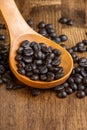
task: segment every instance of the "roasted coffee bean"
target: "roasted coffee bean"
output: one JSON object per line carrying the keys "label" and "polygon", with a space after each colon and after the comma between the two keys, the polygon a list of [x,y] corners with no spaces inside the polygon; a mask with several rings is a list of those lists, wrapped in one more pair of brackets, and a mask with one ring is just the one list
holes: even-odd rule
{"label": "roasted coffee bean", "polygon": [[87,73],[84,68],[81,68],[80,74],[84,77],[86,77],[87,75]]}
{"label": "roasted coffee bean", "polygon": [[38,74],[39,74],[39,69],[35,69],[34,68],[33,73]]}
{"label": "roasted coffee bean", "polygon": [[87,40],[82,40],[82,43],[84,43],[84,45],[87,45]]}
{"label": "roasted coffee bean", "polygon": [[55,57],[53,61],[52,60],[52,65],[55,65],[53,66],[58,65],[60,64],[60,57]]}
{"label": "roasted coffee bean", "polygon": [[84,43],[83,42],[79,42],[75,45],[78,47],[84,47]]}
{"label": "roasted coffee bean", "polygon": [[87,87],[87,76],[83,78],[83,82],[85,86],[86,85]]}
{"label": "roasted coffee bean", "polygon": [[33,70],[37,68],[36,64],[33,64],[31,65]]}
{"label": "roasted coffee bean", "polygon": [[58,22],[62,24],[66,24],[68,21],[69,20],[65,17],[63,17],[59,19]]}
{"label": "roasted coffee bean", "polygon": [[32,71],[32,66],[29,64],[25,66],[25,71],[30,72],[28,71]]}
{"label": "roasted coffee bean", "polygon": [[0,41],[6,40],[5,39],[5,35],[4,34],[0,34]]}
{"label": "roasted coffee bean", "polygon": [[65,49],[67,49],[67,46],[64,44],[60,44],[60,46],[61,46]]}
{"label": "roasted coffee bean", "polygon": [[42,60],[34,60],[34,64],[38,65],[42,65],[43,61],[42,63]]}
{"label": "roasted coffee bean", "polygon": [[41,29],[37,32],[43,36],[47,36],[47,32],[46,29]]}
{"label": "roasted coffee bean", "polygon": [[4,66],[0,64],[0,74],[2,74],[6,71],[5,70]]}
{"label": "roasted coffee bean", "polygon": [[68,95],[73,93],[73,92],[72,88],[67,87],[65,90]]}
{"label": "roasted coffee bean", "polygon": [[69,83],[68,82],[64,82],[66,83],[63,83],[64,88],[65,88],[69,87]]}
{"label": "roasted coffee bean", "polygon": [[41,66],[40,65],[39,70],[41,74],[46,74],[48,72],[48,68],[45,66]]}
{"label": "roasted coffee bean", "polygon": [[60,56],[61,55],[61,51],[57,49],[53,49],[53,52],[56,56]]}
{"label": "roasted coffee bean", "polygon": [[0,29],[6,29],[5,24],[0,23],[2,24],[0,24]]}
{"label": "roasted coffee bean", "polygon": [[16,55],[15,60],[17,61],[21,61],[23,57],[21,56],[23,55],[18,55],[20,54]]}
{"label": "roasted coffee bean", "polygon": [[17,85],[13,85],[12,89],[18,89],[26,87],[25,86],[21,84],[15,84]]}
{"label": "roasted coffee bean", "polygon": [[62,98],[63,98],[67,97],[67,93],[65,91],[61,91],[63,92],[57,93],[57,97]]}
{"label": "roasted coffee bean", "polygon": [[53,81],[55,76],[53,72],[48,72],[47,75],[47,81]]}
{"label": "roasted coffee bean", "polygon": [[55,79],[58,79],[64,76],[64,75],[63,71],[62,73],[57,72],[55,75]]}
{"label": "roasted coffee bean", "polygon": [[36,57],[34,58],[41,59],[45,58],[44,52],[43,54],[41,51],[35,51],[34,56]]}
{"label": "roasted coffee bean", "polygon": [[19,47],[17,51],[18,54],[22,54],[23,52],[23,47]]}
{"label": "roasted coffee bean", "polygon": [[68,48],[67,50],[71,55],[73,52],[73,48]]}
{"label": "roasted coffee bean", "polygon": [[65,35],[63,34],[58,37],[61,39],[61,42],[64,42],[68,40],[68,37]]}
{"label": "roasted coffee bean", "polygon": [[29,47],[30,46],[30,42],[28,40],[24,40],[23,42],[22,40],[21,46],[25,48]]}
{"label": "roasted coffee bean", "polygon": [[54,32],[52,32],[48,35],[50,35],[50,37],[54,38],[58,35]]}
{"label": "roasted coffee bean", "polygon": [[23,57],[23,61],[26,63],[31,63],[33,61],[33,57],[25,57],[27,56]]}
{"label": "roasted coffee bean", "polygon": [[76,95],[78,98],[82,98],[85,97],[85,92],[81,90],[77,91]]}
{"label": "roasted coffee bean", "polygon": [[70,86],[73,90],[74,91],[76,91],[78,87],[77,88],[77,84],[73,83],[71,83]]}
{"label": "roasted coffee bean", "polygon": [[24,68],[25,67],[25,63],[23,61],[19,61],[19,63],[17,65],[18,68],[23,67]]}
{"label": "roasted coffee bean", "polygon": [[64,85],[59,85],[55,87],[54,86],[54,91],[59,92],[63,91],[64,89]]}
{"label": "roasted coffee bean", "polygon": [[45,24],[46,25],[44,21],[41,21],[40,23],[39,21],[38,28],[45,28]]}
{"label": "roasted coffee bean", "polygon": [[57,36],[51,39],[53,40],[53,41],[57,43],[60,43],[61,41],[61,39]]}
{"label": "roasted coffee bean", "polygon": [[49,29],[53,28],[52,24],[48,23],[50,24],[46,24],[45,28],[48,29]]}
{"label": "roasted coffee bean", "polygon": [[13,83],[12,81],[9,81],[6,86],[6,89],[12,89],[14,84]]}
{"label": "roasted coffee bean", "polygon": [[66,24],[72,26],[74,23],[72,20],[68,20]]}
{"label": "roasted coffee bean", "polygon": [[40,80],[42,81],[46,81],[47,79],[47,78],[46,74],[42,74],[41,76],[40,74]]}
{"label": "roasted coffee bean", "polygon": [[74,77],[74,82],[78,84],[81,83],[82,79],[78,77]]}
{"label": "roasted coffee bean", "polygon": [[78,52],[78,48],[79,47],[76,46],[72,47],[72,48],[74,52]]}
{"label": "roasted coffee bean", "polygon": [[33,72],[28,72],[30,71],[26,72],[25,74],[27,77],[31,77],[33,74]]}
{"label": "roasted coffee bean", "polygon": [[33,27],[33,23],[34,24],[32,19],[28,19],[30,20],[27,20],[28,25],[32,27]]}
{"label": "roasted coffee bean", "polygon": [[69,77],[67,81],[69,83],[74,83],[74,78],[70,77]]}
{"label": "roasted coffee bean", "polygon": [[31,76],[30,79],[35,80],[39,80],[39,75],[37,74],[35,74]]}
{"label": "roasted coffee bean", "polygon": [[86,50],[86,48],[84,47],[78,47],[78,51],[81,52],[85,52]]}
{"label": "roasted coffee bean", "polygon": [[40,89],[32,89],[31,92],[32,96],[37,96],[41,93]]}
{"label": "roasted coffee bean", "polygon": [[84,90],[85,88],[85,87],[81,82],[79,85],[78,83],[78,87],[77,85],[78,90]]}
{"label": "roasted coffee bean", "polygon": [[34,52],[33,53],[33,49],[26,49],[28,50],[25,49],[23,53],[24,53],[25,56],[32,56]]}
{"label": "roasted coffee bean", "polygon": [[18,68],[18,72],[23,75],[25,75],[25,73],[26,73],[24,68],[20,67],[22,68]]}

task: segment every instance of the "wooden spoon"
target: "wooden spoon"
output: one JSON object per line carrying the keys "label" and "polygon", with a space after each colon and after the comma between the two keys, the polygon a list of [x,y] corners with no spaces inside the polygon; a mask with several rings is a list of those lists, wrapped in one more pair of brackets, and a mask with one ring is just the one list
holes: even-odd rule
{"label": "wooden spoon", "polygon": [[[69,76],[72,70],[73,66],[73,61],[71,55],[63,48],[59,45],[52,41],[42,36],[37,33],[27,25],[27,24],[23,18],[18,10],[16,5],[14,1],[15,0],[0,0],[0,9],[3,17],[4,17],[10,36],[10,49],[9,60],[10,66],[12,71],[19,81],[20,81],[29,86],[31,86],[37,88],[50,88],[56,86],[65,82],[65,81]],[[39,43],[42,42],[46,44],[48,46],[52,46],[54,48],[58,49],[62,52],[61,59],[61,65],[64,69],[64,77],[60,78],[60,79],[49,82],[35,81],[31,80],[25,76],[22,75],[17,72],[17,67],[16,65],[17,63],[15,59],[17,49],[20,47],[20,43],[24,40],[35,41]]]}

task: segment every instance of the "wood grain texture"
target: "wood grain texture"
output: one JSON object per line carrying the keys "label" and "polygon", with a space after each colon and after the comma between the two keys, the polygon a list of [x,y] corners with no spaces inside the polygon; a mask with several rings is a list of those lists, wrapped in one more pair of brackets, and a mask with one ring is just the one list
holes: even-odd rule
{"label": "wood grain texture", "polygon": [[[5,89],[5,85],[1,85],[0,88],[0,130],[87,130],[87,97],[84,97],[86,98],[80,100],[75,97],[75,94],[69,96],[65,99],[60,99],[56,97],[56,95],[49,90],[42,92],[40,96],[33,98],[30,93],[29,89],[27,87],[20,90],[13,90],[9,91]],[[57,4],[58,5],[51,4],[51,0],[49,0],[48,1],[50,1],[50,5],[44,5],[46,6],[41,5],[31,6],[33,5],[29,3],[33,1],[31,0],[15,0],[23,16],[26,20],[30,18],[34,20],[36,26],[38,22],[43,20],[47,23],[52,23],[54,27],[55,27],[58,34],[66,34],[69,38],[69,39],[65,44],[69,47],[75,45],[77,41],[78,42],[82,40],[87,38],[85,34],[86,30],[87,18],[87,8],[86,10],[87,1],[85,0],[74,0],[73,1],[69,0],[60,0],[61,5]],[[65,25],[61,26],[62,25],[57,22],[61,16],[67,16],[67,17],[72,19],[75,21],[75,25],[73,27],[69,27]],[[78,56],[86,56],[87,58],[87,53],[85,53],[80,55]],[[0,32],[0,33],[4,33],[4,31]],[[46,0],[42,0],[45,2]]]}

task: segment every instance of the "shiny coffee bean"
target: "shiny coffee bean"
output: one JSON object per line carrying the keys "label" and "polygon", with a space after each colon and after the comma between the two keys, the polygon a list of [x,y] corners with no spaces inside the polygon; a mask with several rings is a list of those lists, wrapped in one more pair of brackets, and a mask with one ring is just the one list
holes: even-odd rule
{"label": "shiny coffee bean", "polygon": [[25,75],[25,73],[26,73],[24,68],[20,67],[22,68],[18,68],[18,72],[23,75]]}
{"label": "shiny coffee bean", "polygon": [[17,51],[18,54],[22,54],[23,52],[23,47],[19,47]]}
{"label": "shiny coffee bean", "polygon": [[6,89],[12,89],[14,84],[13,83],[12,81],[9,81],[6,86]]}
{"label": "shiny coffee bean", "polygon": [[6,29],[5,24],[0,23],[2,24],[0,24],[0,29]]}
{"label": "shiny coffee bean", "polygon": [[67,50],[71,55],[73,52],[73,48],[68,48]]}
{"label": "shiny coffee bean", "polygon": [[33,80],[39,80],[39,75],[37,74],[35,74],[31,76],[30,79]]}
{"label": "shiny coffee bean", "polygon": [[33,72],[28,72],[30,71],[26,72],[25,74],[27,77],[31,77],[33,74]]}
{"label": "shiny coffee bean", "polygon": [[66,83],[63,83],[64,88],[68,88],[69,87],[69,83],[68,82],[64,82]]}
{"label": "shiny coffee bean", "polygon": [[61,39],[57,36],[51,39],[53,40],[53,41],[57,43],[60,43],[61,41]]}
{"label": "shiny coffee bean", "polygon": [[68,20],[66,24],[70,26],[71,26],[75,23],[71,20]]}
{"label": "shiny coffee bean", "polygon": [[48,72],[47,75],[47,81],[53,81],[55,76],[53,72]]}
{"label": "shiny coffee bean", "polygon": [[70,77],[69,77],[67,81],[67,82],[71,84],[72,83],[74,83],[74,78]]}
{"label": "shiny coffee bean", "polygon": [[81,90],[77,91],[76,95],[78,98],[82,98],[85,97],[85,92]]}
{"label": "shiny coffee bean", "polygon": [[30,46],[30,42],[28,40],[24,40],[21,44],[22,47],[26,48]]}
{"label": "shiny coffee bean", "polygon": [[26,87],[24,85],[20,84],[15,84],[17,85],[13,85],[12,89],[20,89]]}
{"label": "shiny coffee bean", "polygon": [[33,59],[32,57],[25,57],[27,56],[23,57],[23,61],[26,63],[30,63],[34,60]]}
{"label": "shiny coffee bean", "polygon": [[45,28],[48,29],[49,29],[53,28],[52,24],[48,23],[50,24],[46,24]]}
{"label": "shiny coffee bean", "polygon": [[41,29],[37,32],[43,36],[47,36],[48,35],[46,29]]}
{"label": "shiny coffee bean", "polygon": [[76,91],[78,89],[77,84],[73,83],[71,83],[70,86],[73,90],[74,91]]}
{"label": "shiny coffee bean", "polygon": [[41,92],[40,89],[32,89],[31,92],[32,96],[36,96],[40,95]]}
{"label": "shiny coffee bean", "polygon": [[41,66],[39,69],[40,73],[42,74],[46,74],[48,72],[48,68],[45,66]]}
{"label": "shiny coffee bean", "polygon": [[68,87],[65,89],[65,90],[68,95],[73,93],[73,89]]}
{"label": "shiny coffee bean", "polygon": [[60,44],[60,46],[61,46],[65,49],[67,49],[67,46],[64,44]]}
{"label": "shiny coffee bean", "polygon": [[46,81],[47,79],[47,78],[46,74],[42,74],[41,76],[40,74],[40,80],[42,81]]}
{"label": "shiny coffee bean", "polygon": [[78,84],[78,90],[84,90],[85,88],[85,86],[81,83],[82,84]]}
{"label": "shiny coffee bean", "polygon": [[57,93],[57,97],[62,98],[66,98],[67,97],[67,93],[65,91],[61,91],[63,92]]}
{"label": "shiny coffee bean", "polygon": [[5,35],[4,34],[0,34],[0,41],[6,40],[5,39]]}
{"label": "shiny coffee bean", "polygon": [[87,40],[82,40],[82,43],[84,43],[84,45],[87,45]]}
{"label": "shiny coffee bean", "polygon": [[58,37],[61,39],[61,42],[64,42],[68,40],[68,37],[65,35],[63,34]]}
{"label": "shiny coffee bean", "polygon": [[62,24],[66,24],[68,21],[69,20],[65,17],[61,17],[63,18],[60,18],[58,22]]}
{"label": "shiny coffee bean", "polygon": [[63,91],[64,89],[64,85],[59,85],[55,87],[54,86],[54,91],[59,92]]}
{"label": "shiny coffee bean", "polygon": [[30,20],[27,20],[28,25],[32,27],[33,27],[33,23],[34,24],[32,19],[28,19]]}
{"label": "shiny coffee bean", "polygon": [[30,72],[28,71],[32,71],[32,66],[29,64],[25,66],[25,71]]}
{"label": "shiny coffee bean", "polygon": [[86,85],[87,87],[87,76],[83,78],[83,82],[85,86]]}
{"label": "shiny coffee bean", "polygon": [[45,28],[45,24],[46,25],[44,21],[41,21],[40,23],[39,21],[38,28]]}
{"label": "shiny coffee bean", "polygon": [[42,63],[42,60],[34,60],[34,64],[38,65],[42,65],[43,61]]}

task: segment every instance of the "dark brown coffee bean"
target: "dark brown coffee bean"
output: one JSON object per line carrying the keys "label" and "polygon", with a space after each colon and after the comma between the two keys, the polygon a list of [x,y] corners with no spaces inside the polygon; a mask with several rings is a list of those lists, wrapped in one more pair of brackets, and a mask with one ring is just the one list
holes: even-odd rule
{"label": "dark brown coffee bean", "polygon": [[87,40],[82,40],[82,43],[84,43],[84,45],[87,45]]}
{"label": "dark brown coffee bean", "polygon": [[32,71],[32,66],[29,64],[25,66],[25,71],[29,72]]}
{"label": "dark brown coffee bean", "polygon": [[74,52],[78,52],[78,48],[79,47],[76,46],[72,47],[72,48]]}
{"label": "dark brown coffee bean", "polygon": [[46,81],[47,79],[47,78],[46,74],[42,74],[44,75],[40,75],[40,80],[42,81]]}
{"label": "dark brown coffee bean", "polygon": [[64,75],[63,71],[62,73],[57,72],[55,75],[55,79],[58,79],[64,76]]}
{"label": "dark brown coffee bean", "polygon": [[37,32],[43,36],[47,36],[47,32],[46,29],[41,29]]}
{"label": "dark brown coffee bean", "polygon": [[48,72],[48,68],[45,66],[41,66],[40,65],[39,70],[41,74],[46,74]]}
{"label": "dark brown coffee bean", "polygon": [[38,28],[45,28],[45,24],[46,25],[44,21],[41,21],[40,23],[39,21]]}
{"label": "dark brown coffee bean", "polygon": [[66,83],[63,83],[64,88],[68,88],[69,87],[69,83],[68,82],[64,82]]}
{"label": "dark brown coffee bean", "polygon": [[2,74],[6,71],[5,70],[4,66],[0,64],[0,74]]}
{"label": "dark brown coffee bean", "polygon": [[53,91],[60,92],[64,90],[64,85],[59,85],[53,88],[55,90]]}
{"label": "dark brown coffee bean", "polygon": [[19,61],[19,63],[17,65],[18,68],[23,67],[24,68],[25,67],[25,63],[23,61]]}
{"label": "dark brown coffee bean", "polygon": [[35,74],[31,76],[30,79],[33,80],[39,80],[39,75],[37,74]]}
{"label": "dark brown coffee bean", "polygon": [[31,96],[36,96],[40,95],[41,92],[40,89],[32,89],[31,94],[33,95]]}
{"label": "dark brown coffee bean", "polygon": [[[46,58],[45,57],[45,55],[40,51],[36,51],[34,54],[35,58],[40,59]],[[44,56],[43,57],[43,55],[44,55]]]}
{"label": "dark brown coffee bean", "polygon": [[53,66],[58,65],[60,64],[60,57],[55,57],[53,61],[52,60],[52,65],[55,65]]}
{"label": "dark brown coffee bean", "polygon": [[62,98],[66,98],[67,97],[67,93],[65,91],[61,91],[63,92],[57,93],[57,97]]}
{"label": "dark brown coffee bean", "polygon": [[76,83],[78,84],[82,82],[82,79],[78,77],[74,77],[75,84]]}
{"label": "dark brown coffee bean", "polygon": [[33,73],[38,74],[39,74],[39,69],[35,69],[34,68]]}
{"label": "dark brown coffee bean", "polygon": [[25,75],[25,73],[26,73],[24,68],[18,68],[18,72],[23,75]]}
{"label": "dark brown coffee bean", "polygon": [[23,57],[23,61],[26,63],[31,63],[33,61],[33,57],[27,57],[29,56],[25,57],[27,56]]}
{"label": "dark brown coffee bean", "polygon": [[0,41],[6,40],[5,39],[5,35],[4,34],[0,34]]}
{"label": "dark brown coffee bean", "polygon": [[60,43],[61,41],[61,39],[57,36],[51,39],[53,40],[53,41],[57,43]]}
{"label": "dark brown coffee bean", "polygon": [[67,82],[71,84],[72,83],[74,83],[74,78],[70,77],[69,77],[67,81]]}
{"label": "dark brown coffee bean", "polygon": [[23,47],[19,47],[17,51],[18,54],[22,54],[23,52]]}
{"label": "dark brown coffee bean", "polygon": [[83,82],[87,87],[87,76],[83,78]]}
{"label": "dark brown coffee bean", "polygon": [[65,49],[67,49],[67,46],[64,44],[60,44],[60,46],[61,46]]}
{"label": "dark brown coffee bean", "polygon": [[68,20],[66,24],[70,26],[71,26],[75,23],[71,20]]}
{"label": "dark brown coffee bean", "polygon": [[77,91],[76,96],[79,98],[81,98],[85,97],[85,92],[81,90],[79,91]]}
{"label": "dark brown coffee bean", "polygon": [[14,84],[13,83],[12,81],[9,81],[6,86],[6,89],[12,89]]}
{"label": "dark brown coffee bean", "polygon": [[12,89],[18,89],[26,87],[25,86],[21,84],[15,84],[17,85],[13,85]]}
{"label": "dark brown coffee bean", "polygon": [[26,74],[24,74],[28,77],[31,77],[33,74],[33,72],[26,72]]}
{"label": "dark brown coffee bean", "polygon": [[24,52],[23,52],[25,56],[32,56],[34,52],[33,51],[32,49],[26,49],[28,50],[24,50]]}
{"label": "dark brown coffee bean", "polygon": [[64,42],[68,40],[68,37],[65,35],[63,34],[58,37],[61,39],[61,42]]}
{"label": "dark brown coffee bean", "polygon": [[81,83],[82,84],[78,84],[78,90],[84,90],[85,88],[85,86]]}
{"label": "dark brown coffee bean", "polygon": [[70,86],[73,90],[74,91],[78,90],[77,89],[77,85],[75,83],[71,83]]}
{"label": "dark brown coffee bean", "polygon": [[81,52],[85,52],[86,50],[86,48],[84,47],[78,47],[78,51]]}
{"label": "dark brown coffee bean", "polygon": [[59,19],[58,22],[62,24],[66,24],[68,21],[69,20],[65,17],[63,17]]}
{"label": "dark brown coffee bean", "polygon": [[1,23],[0,25],[0,29],[6,29],[5,25]]}
{"label": "dark brown coffee bean", "polygon": [[42,60],[34,60],[34,64],[38,65],[42,65],[43,61],[42,63]]}
{"label": "dark brown coffee bean", "polygon": [[30,20],[27,20],[28,25],[32,27],[33,27],[33,23],[34,24],[32,19],[28,19]]}
{"label": "dark brown coffee bean", "polygon": [[56,56],[60,56],[61,55],[61,51],[57,49],[53,49],[53,52]]}
{"label": "dark brown coffee bean", "polygon": [[65,90],[68,95],[73,93],[73,92],[72,88],[67,87]]}
{"label": "dark brown coffee bean", "polygon": [[49,29],[53,28],[52,24],[48,23],[50,24],[46,24],[45,28],[48,29]]}
{"label": "dark brown coffee bean", "polygon": [[53,81],[55,76],[54,73],[50,72],[48,72],[47,75],[47,81]]}
{"label": "dark brown coffee bean", "polygon": [[73,48],[68,48],[67,50],[71,55],[73,52]]}
{"label": "dark brown coffee bean", "polygon": [[50,35],[50,37],[54,38],[58,35],[54,32],[52,32],[48,35]]}
{"label": "dark brown coffee bean", "polygon": [[20,54],[16,55],[15,60],[17,61],[21,61],[23,57],[21,56],[23,55],[18,55]]}
{"label": "dark brown coffee bean", "polygon": [[23,42],[22,40],[21,46],[25,48],[29,47],[30,46],[30,42],[28,40],[24,40]]}

